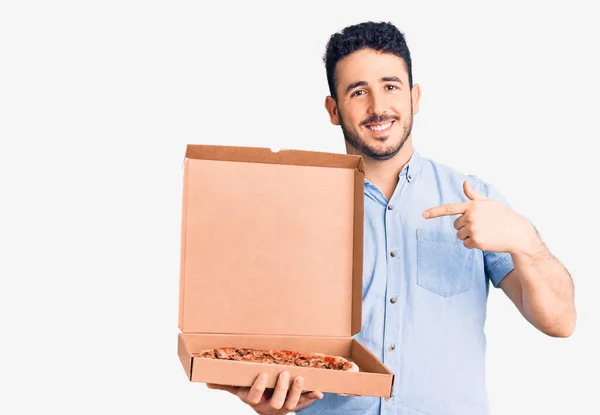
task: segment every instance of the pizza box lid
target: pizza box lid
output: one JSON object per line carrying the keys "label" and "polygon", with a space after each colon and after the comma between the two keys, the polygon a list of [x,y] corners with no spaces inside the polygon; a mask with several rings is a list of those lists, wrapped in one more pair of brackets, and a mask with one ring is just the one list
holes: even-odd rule
{"label": "pizza box lid", "polygon": [[184,162],[179,312],[179,329],[184,333],[211,333],[322,336],[344,337],[356,334],[361,330],[364,199],[364,168],[361,156],[343,154],[296,150],[273,151],[267,148],[203,145],[189,144]]}

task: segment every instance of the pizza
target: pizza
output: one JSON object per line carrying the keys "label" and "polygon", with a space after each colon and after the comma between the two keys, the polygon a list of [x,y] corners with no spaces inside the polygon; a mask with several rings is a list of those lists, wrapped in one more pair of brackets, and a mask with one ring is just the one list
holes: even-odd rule
{"label": "pizza", "polygon": [[200,351],[196,357],[212,359],[241,361],[255,363],[263,363],[315,368],[355,372],[359,371],[358,366],[353,362],[349,361],[343,357],[328,355],[320,353],[303,353],[287,350],[269,350],[245,348],[224,347]]}

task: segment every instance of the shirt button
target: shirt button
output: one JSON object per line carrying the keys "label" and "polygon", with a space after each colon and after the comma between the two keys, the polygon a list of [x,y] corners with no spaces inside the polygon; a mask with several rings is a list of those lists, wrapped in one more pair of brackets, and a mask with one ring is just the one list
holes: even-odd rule
{"label": "shirt button", "polygon": [[391,299],[390,297],[390,302],[393,304],[395,304],[397,300],[397,299],[396,297],[392,297]]}
{"label": "shirt button", "polygon": [[393,208],[393,204],[392,206],[391,204],[387,206],[388,211],[389,210],[392,210]]}
{"label": "shirt button", "polygon": [[412,175],[410,173],[408,176],[409,181],[410,180],[412,179]]}
{"label": "shirt button", "polygon": [[393,399],[391,398],[385,398],[386,401],[389,402]]}
{"label": "shirt button", "polygon": [[395,257],[396,256],[396,252],[395,251],[391,251],[390,254],[391,257]]}
{"label": "shirt button", "polygon": [[390,352],[394,351],[395,349],[395,344],[394,346],[393,344],[389,346],[388,349]]}

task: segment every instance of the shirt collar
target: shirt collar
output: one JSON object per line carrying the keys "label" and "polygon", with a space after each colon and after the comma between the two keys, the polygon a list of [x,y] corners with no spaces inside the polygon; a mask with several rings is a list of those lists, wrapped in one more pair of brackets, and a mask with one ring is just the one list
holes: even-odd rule
{"label": "shirt collar", "polygon": [[421,167],[422,159],[420,155],[417,150],[413,148],[413,153],[411,157],[402,170],[399,177],[405,176],[409,183],[415,180],[419,173]]}
{"label": "shirt collar", "polygon": [[[413,153],[411,157],[399,174],[399,185],[405,179],[409,184],[417,178],[421,168],[422,158],[418,152],[413,147]],[[364,182],[366,195],[384,204],[387,203],[381,191],[365,177]]]}

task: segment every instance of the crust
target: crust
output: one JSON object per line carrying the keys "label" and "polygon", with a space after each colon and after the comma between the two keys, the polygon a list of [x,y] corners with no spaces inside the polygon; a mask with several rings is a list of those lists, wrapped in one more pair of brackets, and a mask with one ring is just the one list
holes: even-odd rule
{"label": "crust", "polygon": [[350,362],[351,366],[347,371],[352,372],[359,372],[359,368],[354,362]]}

